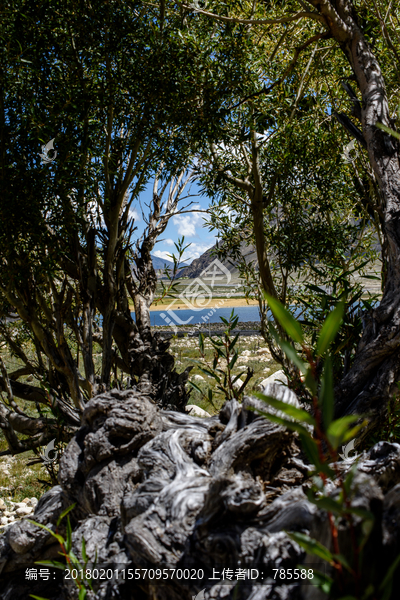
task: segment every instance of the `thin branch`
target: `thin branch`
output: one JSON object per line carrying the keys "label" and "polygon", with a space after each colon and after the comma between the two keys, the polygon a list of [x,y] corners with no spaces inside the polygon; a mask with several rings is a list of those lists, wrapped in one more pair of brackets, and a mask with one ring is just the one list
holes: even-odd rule
{"label": "thin branch", "polygon": [[212,19],[225,22],[235,23],[249,25],[256,25],[277,24],[295,21],[304,18],[308,18],[325,23],[324,19],[319,13],[313,12],[300,12],[293,15],[287,15],[279,19],[243,19],[235,17],[228,17],[215,14],[193,6],[194,5],[186,5],[181,3],[182,7],[195,13],[202,14]]}
{"label": "thin branch", "polygon": [[324,32],[313,36],[300,46],[296,47],[292,61],[291,61],[281,77],[268,87],[264,86],[264,88],[259,91],[252,94],[248,96],[236,104],[228,107],[227,111],[230,111],[238,107],[249,100],[258,96],[262,94],[267,94],[275,87],[283,82],[285,78],[289,75],[296,65],[298,59],[301,52],[314,42],[321,39],[330,39],[332,36],[330,32]]}

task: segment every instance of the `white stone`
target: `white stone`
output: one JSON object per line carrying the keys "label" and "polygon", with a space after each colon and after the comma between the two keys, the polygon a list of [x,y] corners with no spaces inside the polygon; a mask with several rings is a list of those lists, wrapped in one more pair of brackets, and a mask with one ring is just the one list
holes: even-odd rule
{"label": "white stone", "polygon": [[282,385],[286,385],[287,387],[288,382],[287,378],[282,369],[277,371],[265,379],[259,384],[258,389],[264,393],[264,390],[267,385],[271,383],[276,383]]}
{"label": "white stone", "polygon": [[29,504],[30,506],[35,507],[38,503],[38,499],[34,497],[32,497],[31,499],[30,497]]}
{"label": "white stone", "polygon": [[2,525],[3,526],[8,524],[8,520],[6,516],[5,518],[4,516],[0,518],[0,525]]}
{"label": "white stone", "polygon": [[257,350],[256,353],[261,355],[262,354],[267,354],[271,355],[271,353],[269,349],[267,348],[261,348]]}
{"label": "white stone", "polygon": [[7,508],[5,503],[3,499],[0,498],[0,511],[5,511]]}
{"label": "white stone", "polygon": [[19,516],[22,516],[29,515],[33,512],[33,508],[25,505],[25,507],[21,507],[16,510],[16,514]]}
{"label": "white stone", "polygon": [[237,378],[232,384],[233,389],[239,391],[243,383],[243,380],[241,378]]}
{"label": "white stone", "polygon": [[250,356],[251,355],[251,351],[249,350],[244,350],[241,354],[242,357],[246,356]]}
{"label": "white stone", "polygon": [[205,418],[211,417],[211,415],[206,411],[195,405],[186,405],[185,410],[190,416],[200,417]]}
{"label": "white stone", "polygon": [[203,377],[200,375],[197,374],[193,376],[193,379],[196,380],[200,381],[204,381],[204,377]]}

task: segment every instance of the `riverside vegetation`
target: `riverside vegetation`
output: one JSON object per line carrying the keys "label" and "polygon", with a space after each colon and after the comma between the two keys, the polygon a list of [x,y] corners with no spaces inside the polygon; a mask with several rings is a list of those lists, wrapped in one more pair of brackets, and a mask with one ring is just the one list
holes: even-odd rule
{"label": "riverside vegetation", "polygon": [[[4,493],[6,502],[42,495],[28,486],[37,472],[39,485],[50,485],[35,509],[35,520],[51,532],[22,519],[8,525],[0,538],[1,577],[7,597],[27,595],[20,569],[48,554],[53,560],[60,549],[51,537],[56,527],[80,561],[86,553],[111,564],[193,561],[227,560],[232,554],[293,567],[303,558],[306,540],[285,535],[308,532],[332,570],[322,584],[336,598],[349,575],[351,597],[395,599],[389,583],[399,550],[399,446],[381,439],[397,440],[400,367],[400,148],[398,134],[400,24],[397,4],[389,0],[293,0],[258,2],[154,3],[109,1],[45,3],[6,0],[1,15],[0,196],[0,423],[4,452],[14,456],[7,471],[21,473],[20,456],[29,450],[36,455],[26,479]],[[150,307],[156,298],[157,278],[150,255],[172,221],[194,209],[193,183],[210,198],[206,224],[220,235],[220,256],[238,256],[246,296],[259,302],[262,337],[274,360],[268,368],[284,368],[291,387],[268,383],[264,394],[287,405],[288,423],[270,410],[271,422],[253,412],[266,409],[262,400],[241,394],[239,357],[246,378],[261,361],[245,360],[228,334],[200,345],[197,368],[181,355],[177,366],[166,341],[151,328]],[[357,434],[360,450],[377,441],[360,460],[354,478],[343,472],[343,483],[329,495],[329,461],[348,433],[340,424],[352,422],[355,414],[368,414],[368,422]],[[379,301],[363,298],[350,278],[356,271],[367,276],[379,260],[383,293]],[[331,365],[319,346],[345,292],[342,326],[330,345]],[[60,463],[47,464],[43,475],[39,451],[55,438]],[[262,592],[274,599],[308,593],[273,582]],[[36,594],[69,600],[78,594],[59,580],[56,587]],[[192,378],[192,399],[213,415],[202,420],[185,413]],[[301,326],[284,312],[299,301],[312,308]],[[117,581],[93,591],[98,598],[124,596]],[[173,600],[198,594],[179,585],[168,590]],[[312,466],[324,484],[308,498]],[[58,153],[41,160],[40,147],[52,140]],[[254,247],[257,260],[244,264],[242,248]],[[138,600],[154,592],[138,587],[133,591]],[[212,589],[213,598],[224,597],[226,590]],[[320,401],[324,403],[322,425],[318,415]],[[256,590],[239,590],[245,599]],[[8,321],[17,312],[19,323]]]}
{"label": "riverside vegetation", "polygon": [[[0,497],[8,503],[13,502],[20,502],[26,498],[34,496],[38,499],[52,484],[52,479],[41,461],[28,465],[36,456],[32,451],[27,453],[0,457]],[[174,338],[171,343],[171,353],[174,357],[178,371],[184,371],[188,366],[192,367],[190,378],[196,385],[198,389],[193,388],[190,403],[198,406],[211,414],[215,414],[223,404],[223,397],[216,395],[212,404],[207,400],[208,390],[214,391],[217,385],[214,378],[208,376],[201,371],[201,364],[203,359],[199,350],[197,337]],[[261,335],[239,337],[238,350],[240,359],[235,366],[234,370],[235,374],[239,374],[249,367],[255,372],[245,391],[255,390],[262,380],[263,380],[281,367],[273,360],[268,349],[264,347]],[[8,370],[12,372],[21,367],[21,363],[16,357],[9,354],[3,354],[3,359]],[[213,359],[213,345],[207,336],[204,341],[204,367]],[[29,402],[20,401],[20,406],[25,413],[34,415],[36,411]],[[0,430],[0,451],[5,451],[7,447],[6,441]],[[101,367],[101,360],[100,347],[93,349],[97,357],[97,368]],[[30,376],[22,376],[21,381],[30,381]],[[65,445],[59,445],[58,449],[60,456]],[[18,329],[21,325],[14,323],[12,327]],[[0,522],[0,531],[6,524]],[[29,347],[24,350],[29,357]]]}

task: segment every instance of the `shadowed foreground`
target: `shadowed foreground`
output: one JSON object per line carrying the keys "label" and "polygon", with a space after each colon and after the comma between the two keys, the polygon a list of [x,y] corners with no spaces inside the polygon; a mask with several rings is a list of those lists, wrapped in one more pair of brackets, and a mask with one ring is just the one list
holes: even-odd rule
{"label": "shadowed foreground", "polygon": [[[307,500],[308,469],[301,458],[296,435],[246,409],[260,401],[246,397],[242,406],[235,401],[226,403],[217,417],[202,419],[171,411],[161,410],[145,395],[132,390],[114,391],[93,398],[85,408],[82,426],[66,450],[61,460],[58,485],[44,495],[37,505],[33,519],[54,529],[58,517],[65,508],[76,502],[71,514],[73,550],[82,562],[82,536],[85,540],[87,556],[96,566],[110,569],[182,567],[199,569],[251,567],[273,576],[273,568],[294,568],[306,560],[315,566],[318,559],[306,557],[303,551],[284,531],[303,531],[331,546],[327,514]],[[365,568],[379,581],[400,549],[400,445],[381,442],[360,460],[356,480],[359,486],[352,505],[371,511],[375,517],[375,524],[364,551]],[[93,580],[94,593],[88,592],[88,599],[121,599],[188,600],[205,588],[205,598],[245,600],[316,600],[326,596],[303,582],[285,584],[266,576],[261,584],[250,581],[229,581],[223,586],[220,581],[177,580],[158,585],[113,577],[109,580]],[[10,526],[0,540],[1,599],[27,598],[32,594],[55,600],[78,599],[78,590],[73,581],[62,579],[62,574],[49,581],[26,581],[25,570],[39,560],[60,560],[60,546],[48,532],[24,520]],[[278,384],[270,384],[266,393],[292,403],[293,393]],[[339,540],[343,554],[350,544],[347,524],[339,526]],[[59,530],[65,537],[65,518]],[[399,582],[394,581],[393,595]],[[350,468],[342,463],[340,469]]]}

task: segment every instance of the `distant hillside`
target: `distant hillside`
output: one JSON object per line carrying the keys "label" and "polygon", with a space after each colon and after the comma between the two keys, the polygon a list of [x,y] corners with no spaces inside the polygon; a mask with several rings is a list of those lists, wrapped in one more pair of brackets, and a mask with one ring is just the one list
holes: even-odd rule
{"label": "distant hillside", "polygon": [[[197,259],[196,259],[186,268],[181,271],[180,278],[194,278],[199,277],[202,272],[216,259],[216,255],[214,253],[216,249],[216,244],[210,248]],[[248,246],[243,242],[241,250],[247,264],[252,261],[257,261],[256,252],[254,246]],[[238,261],[234,259],[228,258],[220,262],[231,272],[232,277],[239,277],[239,271],[237,266]]]}
{"label": "distant hillside", "polygon": [[[173,261],[157,257],[153,255],[151,255],[152,260],[154,268],[156,271],[160,270],[164,270],[165,268],[172,269],[174,265]],[[185,263],[180,263],[179,268],[184,268],[189,266]]]}

